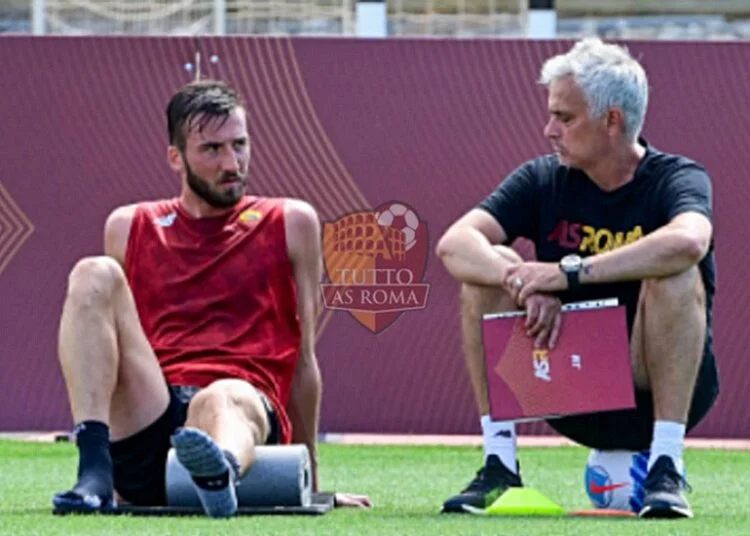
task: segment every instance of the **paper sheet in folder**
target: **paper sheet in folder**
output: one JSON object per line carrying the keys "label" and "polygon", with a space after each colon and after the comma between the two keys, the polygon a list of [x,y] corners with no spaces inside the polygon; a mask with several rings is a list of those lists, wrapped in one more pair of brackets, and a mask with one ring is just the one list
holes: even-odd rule
{"label": "paper sheet in folder", "polygon": [[561,332],[554,350],[534,349],[534,339],[525,334],[526,312],[501,313],[484,316],[482,326],[491,418],[495,420],[529,421],[578,414],[633,408],[635,403],[625,309],[615,299],[568,304],[563,307]]}

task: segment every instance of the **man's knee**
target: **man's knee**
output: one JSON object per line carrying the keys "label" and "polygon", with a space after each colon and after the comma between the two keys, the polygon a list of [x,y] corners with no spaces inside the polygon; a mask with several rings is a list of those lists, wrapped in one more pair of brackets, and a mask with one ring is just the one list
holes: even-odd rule
{"label": "man's knee", "polygon": [[518,308],[509,294],[499,287],[480,286],[463,283],[461,289],[461,309],[464,316],[475,318],[481,318],[482,315],[498,312],[512,311]]}
{"label": "man's knee", "polygon": [[510,247],[502,245],[494,245],[493,250],[502,257],[503,257],[506,262],[510,264],[519,264],[524,262],[522,257],[518,252]]}
{"label": "man's knee", "polygon": [[674,275],[662,278],[649,279],[642,282],[642,297],[646,306],[650,310],[666,307],[672,305],[681,307],[693,305],[703,307],[705,303],[705,289],[697,265],[687,270]]}
{"label": "man's knee", "polygon": [[264,442],[269,433],[269,424],[266,409],[258,390],[245,381],[236,379],[217,380],[196,394],[192,399],[188,408],[188,421],[207,425],[227,416],[231,416],[244,420],[251,429],[257,442]]}
{"label": "man's knee", "polygon": [[[518,309],[516,304],[508,293],[500,287],[481,286],[463,283],[461,289],[461,308],[463,316],[480,317],[485,314],[500,312],[512,311]],[[507,263],[512,264],[522,263],[524,261],[519,254],[509,247],[499,245],[492,248],[504,258]]]}
{"label": "man's knee", "polygon": [[85,257],[77,262],[69,274],[67,292],[68,298],[83,306],[105,303],[109,299],[117,288],[126,281],[123,269],[114,259],[106,256]]}

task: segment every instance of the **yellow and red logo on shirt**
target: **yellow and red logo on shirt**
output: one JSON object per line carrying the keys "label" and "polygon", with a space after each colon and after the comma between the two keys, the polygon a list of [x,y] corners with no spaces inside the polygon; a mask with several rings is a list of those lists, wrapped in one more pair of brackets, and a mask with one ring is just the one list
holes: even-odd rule
{"label": "yellow and red logo on shirt", "polygon": [[260,220],[264,214],[258,210],[250,209],[246,209],[240,214],[239,218],[241,221],[246,223]]}
{"label": "yellow and red logo on shirt", "polygon": [[565,220],[560,220],[552,233],[548,235],[547,240],[551,242],[557,242],[561,248],[575,249],[582,253],[597,254],[607,252],[632,243],[644,237],[644,232],[641,225],[637,225],[629,230],[620,230],[614,231],[607,228],[596,228],[592,226]]}

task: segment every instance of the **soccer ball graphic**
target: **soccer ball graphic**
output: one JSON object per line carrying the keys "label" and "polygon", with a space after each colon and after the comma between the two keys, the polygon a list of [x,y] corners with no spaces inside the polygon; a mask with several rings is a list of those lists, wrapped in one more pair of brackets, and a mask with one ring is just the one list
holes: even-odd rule
{"label": "soccer ball graphic", "polygon": [[637,513],[642,507],[644,494],[643,483],[646,477],[648,458],[648,452],[620,451],[606,451],[592,450],[589,454],[585,469],[584,482],[586,492],[594,508],[621,510]]}
{"label": "soccer ball graphic", "polygon": [[400,203],[393,203],[386,209],[376,214],[377,223],[382,226],[387,226],[395,229],[400,230],[404,233],[405,246],[405,250],[408,251],[416,244],[416,232],[420,224],[419,219],[415,212],[406,206]]}

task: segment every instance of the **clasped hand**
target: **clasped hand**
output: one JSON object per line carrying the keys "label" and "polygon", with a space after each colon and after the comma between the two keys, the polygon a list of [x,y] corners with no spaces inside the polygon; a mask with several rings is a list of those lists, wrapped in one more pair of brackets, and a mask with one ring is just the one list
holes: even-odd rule
{"label": "clasped hand", "polygon": [[520,307],[524,308],[527,313],[525,327],[528,336],[536,338],[535,343],[536,347],[543,347],[554,348],[560,333],[562,321],[561,316],[561,301],[550,293],[567,288],[567,279],[556,263],[524,262],[511,267],[507,272],[503,283],[503,287]]}

